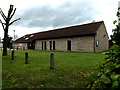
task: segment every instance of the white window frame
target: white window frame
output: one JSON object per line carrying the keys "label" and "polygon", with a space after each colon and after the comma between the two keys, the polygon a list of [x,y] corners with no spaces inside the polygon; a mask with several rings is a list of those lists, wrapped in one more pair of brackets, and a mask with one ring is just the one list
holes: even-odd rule
{"label": "white window frame", "polygon": [[96,47],[100,46],[99,45],[99,41],[97,39],[96,41]]}

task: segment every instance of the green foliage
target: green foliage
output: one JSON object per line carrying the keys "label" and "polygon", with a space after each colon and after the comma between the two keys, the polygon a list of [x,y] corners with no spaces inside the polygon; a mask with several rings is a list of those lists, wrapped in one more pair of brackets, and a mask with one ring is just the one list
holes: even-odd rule
{"label": "green foliage", "polygon": [[[12,40],[13,38],[12,37],[8,35],[7,40],[7,48],[12,48]],[[3,40],[4,42],[4,37]]]}
{"label": "green foliage", "polygon": [[12,48],[12,37],[10,36],[8,36],[7,42],[7,46],[8,48]]}
{"label": "green foliage", "polygon": [[117,23],[117,20],[116,20],[112,23],[115,24]]}
{"label": "green foliage", "polygon": [[[111,41],[110,42],[113,40],[117,42],[115,43],[120,46],[120,23],[117,25],[116,26],[116,28],[112,30],[113,34],[114,35],[109,36],[111,37]],[[116,15],[118,17],[120,17],[120,12],[118,11]],[[116,24],[117,23],[117,20],[113,21],[113,24]],[[112,45],[114,44],[109,43]],[[120,10],[120,8],[117,9]],[[120,21],[119,19],[118,21]]]}
{"label": "green foliage", "polygon": [[118,45],[114,45],[109,51],[109,52],[105,54],[109,57],[105,58],[105,59],[104,61],[100,63],[98,67],[99,73],[97,74],[97,78],[92,80],[94,81],[87,87],[90,88],[120,88],[120,47]]}

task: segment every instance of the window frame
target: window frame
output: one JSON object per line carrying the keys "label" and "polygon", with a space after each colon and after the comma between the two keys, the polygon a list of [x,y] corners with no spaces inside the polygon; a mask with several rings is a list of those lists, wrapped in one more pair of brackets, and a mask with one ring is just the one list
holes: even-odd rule
{"label": "window frame", "polygon": [[96,41],[96,47],[100,46],[99,45],[99,41],[97,39]]}

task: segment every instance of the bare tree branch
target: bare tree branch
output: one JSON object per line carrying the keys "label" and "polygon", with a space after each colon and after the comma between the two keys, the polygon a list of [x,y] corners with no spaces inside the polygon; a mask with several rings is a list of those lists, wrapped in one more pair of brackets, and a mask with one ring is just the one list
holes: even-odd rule
{"label": "bare tree branch", "polygon": [[6,17],[1,8],[0,9],[0,13],[6,22]]}
{"label": "bare tree branch", "polygon": [[8,11],[8,13],[7,20],[10,21],[10,16],[12,12],[13,8],[13,5],[10,5],[10,7]]}
{"label": "bare tree branch", "polygon": [[10,25],[19,20],[21,19],[19,18],[13,21],[8,25]]}
{"label": "bare tree branch", "polygon": [[12,18],[15,13],[16,9],[15,7],[13,14],[10,16],[10,20]]}
{"label": "bare tree branch", "polygon": [[2,25],[3,29],[5,29],[4,24],[1,20],[0,18],[0,22]]}

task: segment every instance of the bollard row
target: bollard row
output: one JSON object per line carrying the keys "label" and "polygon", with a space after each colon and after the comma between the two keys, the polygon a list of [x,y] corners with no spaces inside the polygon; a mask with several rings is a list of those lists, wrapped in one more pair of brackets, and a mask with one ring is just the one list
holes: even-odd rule
{"label": "bollard row", "polygon": [[[25,52],[25,64],[28,64],[28,52]],[[12,50],[11,59],[12,60],[14,60],[14,50]]]}
{"label": "bollard row", "polygon": [[[54,53],[51,53],[50,56],[50,69],[55,69],[54,57]],[[25,64],[29,64],[28,61],[28,52],[25,52]],[[14,50],[12,50],[12,55],[11,60],[14,60]]]}

